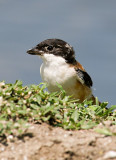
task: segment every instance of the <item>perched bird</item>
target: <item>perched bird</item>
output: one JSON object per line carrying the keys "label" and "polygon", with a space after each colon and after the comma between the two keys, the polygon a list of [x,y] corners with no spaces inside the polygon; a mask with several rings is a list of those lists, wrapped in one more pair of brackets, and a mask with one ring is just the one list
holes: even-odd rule
{"label": "perched bird", "polygon": [[70,45],[66,42],[62,40],[58,39],[48,39],[46,40],[45,40],[40,43],[33,48],[28,50],[27,53],[30,54],[34,55],[38,55],[42,58],[43,62],[43,63],[40,68],[40,73],[43,81],[47,83],[48,85],[48,90],[51,92],[58,91],[59,89],[57,85],[57,83],[61,85],[66,92],[67,95],[72,95],[74,99],[79,99],[79,102],[83,102],[86,99],[90,100],[91,98],[93,101],[93,103],[95,103],[95,99],[92,93],[92,88],[91,88],[93,83],[91,78],[80,63],[75,59],[75,53],[72,46]]}

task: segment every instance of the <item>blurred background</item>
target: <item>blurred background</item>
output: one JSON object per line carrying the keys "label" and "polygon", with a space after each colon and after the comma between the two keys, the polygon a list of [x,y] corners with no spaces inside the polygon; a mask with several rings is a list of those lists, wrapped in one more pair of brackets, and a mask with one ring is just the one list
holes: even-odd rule
{"label": "blurred background", "polygon": [[17,79],[23,81],[23,85],[36,84],[41,82],[40,72],[39,70],[42,60],[35,56],[28,55],[26,51],[40,42],[46,39],[51,38],[59,38],[64,40],[73,46],[76,54],[76,58],[85,68],[92,78],[94,83],[93,88],[94,95],[98,97],[100,101],[108,101],[109,105],[116,104],[116,0],[51,0],[47,1],[43,0],[26,0],[22,1],[14,0],[0,0],[0,81],[5,80],[6,83],[14,83]]}

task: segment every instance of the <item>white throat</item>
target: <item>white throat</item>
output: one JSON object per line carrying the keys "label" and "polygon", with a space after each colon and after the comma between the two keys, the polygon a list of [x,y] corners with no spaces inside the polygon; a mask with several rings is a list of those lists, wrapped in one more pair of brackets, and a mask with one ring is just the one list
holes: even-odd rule
{"label": "white throat", "polygon": [[45,55],[41,56],[42,60],[43,60],[44,64],[49,65],[57,65],[66,64],[65,59],[59,56],[56,56],[52,54],[43,54]]}

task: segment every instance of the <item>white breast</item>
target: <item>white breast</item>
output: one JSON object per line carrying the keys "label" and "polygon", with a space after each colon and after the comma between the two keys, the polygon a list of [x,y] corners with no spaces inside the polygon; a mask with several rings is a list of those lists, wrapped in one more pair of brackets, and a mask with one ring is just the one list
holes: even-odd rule
{"label": "white breast", "polygon": [[44,54],[44,55],[40,57],[43,59],[43,64],[41,65],[40,72],[42,79],[42,80],[48,84],[48,90],[51,92],[59,91],[59,88],[58,88],[56,83],[61,84],[63,88],[66,92],[67,95],[73,95],[74,98],[79,99],[80,99],[80,102],[84,102],[82,101],[87,98],[89,99],[91,97],[92,93],[92,89],[83,84],[78,80],[77,75],[74,68],[69,66],[70,65],[66,63],[64,58],[57,56],[56,56],[52,54]]}
{"label": "white breast", "polygon": [[41,57],[43,60],[43,64],[41,65],[40,72],[42,79],[42,80],[48,84],[48,89],[50,92],[57,91],[58,91],[58,87],[57,87],[56,83],[58,83],[62,85],[64,89],[68,90],[68,88],[70,88],[75,84],[77,80],[76,75],[76,73],[73,67],[70,67],[69,64],[66,63],[64,58],[57,56],[56,56],[52,54],[45,54]]}

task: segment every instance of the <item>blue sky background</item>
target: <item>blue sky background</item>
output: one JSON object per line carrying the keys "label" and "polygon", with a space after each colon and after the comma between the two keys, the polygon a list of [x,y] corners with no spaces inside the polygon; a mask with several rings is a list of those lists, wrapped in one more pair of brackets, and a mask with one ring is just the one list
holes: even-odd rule
{"label": "blue sky background", "polygon": [[0,80],[4,80],[8,83],[14,83],[16,79],[22,80],[24,85],[33,84],[37,84],[41,82],[41,79],[39,69],[42,62],[37,56],[33,56],[26,54],[26,51],[40,42],[46,39],[51,38],[58,38],[62,39],[66,41],[73,46],[76,54],[76,58],[85,68],[92,78],[94,83],[93,88],[95,96],[98,96],[101,101],[109,101],[109,104],[116,104],[116,0],[48,0],[50,1],[42,0],[0,0]]}

